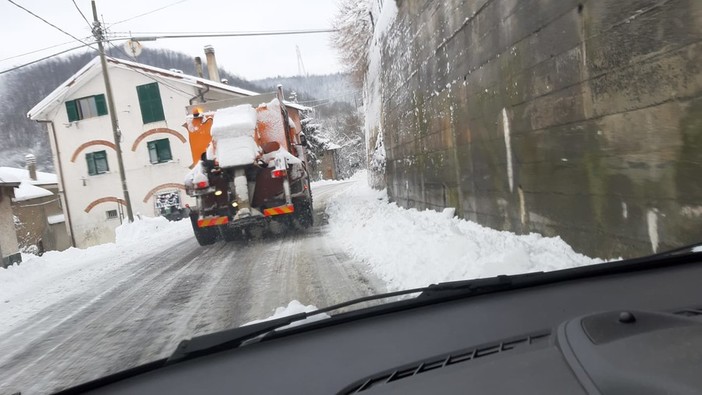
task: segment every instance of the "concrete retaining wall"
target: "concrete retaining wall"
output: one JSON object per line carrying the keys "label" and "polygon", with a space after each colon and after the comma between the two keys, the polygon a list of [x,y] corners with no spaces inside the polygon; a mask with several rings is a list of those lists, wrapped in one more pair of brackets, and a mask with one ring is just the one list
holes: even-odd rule
{"label": "concrete retaining wall", "polygon": [[388,33],[374,39],[374,50],[381,53],[380,74],[368,77],[381,85],[379,126],[370,129],[369,144],[376,142],[381,129],[386,154],[385,179],[391,199],[406,207],[439,209],[449,206],[456,207],[458,215],[493,228],[523,233],[538,232],[548,236],[560,236],[578,251],[598,257],[638,256],[702,240],[702,1],[695,0],[451,0],[397,0],[397,15]]}

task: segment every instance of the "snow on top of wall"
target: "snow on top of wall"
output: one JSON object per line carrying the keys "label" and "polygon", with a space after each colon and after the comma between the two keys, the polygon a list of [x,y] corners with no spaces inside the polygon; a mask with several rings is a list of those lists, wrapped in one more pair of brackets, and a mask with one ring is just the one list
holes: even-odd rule
{"label": "snow on top of wall", "polygon": [[398,13],[398,9],[395,1],[384,1],[379,15],[377,15],[377,20],[375,24],[375,28],[374,32],[376,32],[379,34],[385,34],[392,24],[396,18]]}
{"label": "snow on top of wall", "polygon": [[14,197],[13,201],[17,202],[22,201],[38,198],[45,197],[54,195],[53,193],[43,188],[33,185],[26,181],[22,181],[19,187],[14,188]]}
{"label": "snow on top of wall", "polygon": [[0,183],[11,183],[9,184],[19,183],[21,180],[12,173],[7,171],[5,167],[0,167]]}
{"label": "snow on top of wall", "polygon": [[[394,1],[384,1],[381,10],[374,9],[373,14],[376,21],[368,57],[368,69],[364,85],[365,127],[367,137],[376,136],[374,147],[368,146],[372,159],[371,167],[374,172],[383,173],[385,164],[385,148],[383,142],[383,134],[381,121],[382,101],[382,89],[381,70],[383,69],[381,48],[384,37],[396,19],[398,8]],[[374,129],[378,134],[373,133]]]}
{"label": "snow on top of wall", "polygon": [[11,167],[0,167],[0,178],[4,178],[3,175],[16,178],[15,182],[26,181],[34,185],[57,184],[58,180],[56,174],[44,172],[37,171],[37,180],[31,180],[29,175],[29,171],[26,169]]}
{"label": "snow on top of wall", "polygon": [[65,218],[64,214],[59,214],[55,215],[49,216],[47,218],[47,222],[51,225],[65,222]]}

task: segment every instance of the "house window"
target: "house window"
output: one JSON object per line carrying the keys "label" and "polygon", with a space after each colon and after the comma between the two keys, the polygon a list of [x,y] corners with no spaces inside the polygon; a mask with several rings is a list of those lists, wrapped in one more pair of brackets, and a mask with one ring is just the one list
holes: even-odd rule
{"label": "house window", "polygon": [[153,164],[166,162],[172,160],[172,155],[171,153],[169,140],[166,138],[158,140],[151,141],[147,143],[149,153],[150,161]]}
{"label": "house window", "polygon": [[158,121],[161,121],[165,119],[158,83],[151,83],[149,84],[137,86],[137,91],[139,102],[143,123],[145,124]]}
{"label": "house window", "polygon": [[104,94],[99,95],[91,96],[65,102],[66,109],[69,122],[71,122],[93,117],[105,115],[108,113]]}
{"label": "house window", "polygon": [[118,214],[117,210],[110,210],[106,211],[106,218],[109,219],[116,219],[118,218]]}
{"label": "house window", "polygon": [[88,171],[89,175],[96,175],[105,173],[109,171],[107,159],[106,152],[105,150],[85,154],[88,167]]}

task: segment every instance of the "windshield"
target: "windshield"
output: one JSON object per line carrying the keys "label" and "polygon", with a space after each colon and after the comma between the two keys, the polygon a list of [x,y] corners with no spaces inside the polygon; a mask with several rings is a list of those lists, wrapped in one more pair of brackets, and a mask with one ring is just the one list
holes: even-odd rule
{"label": "windshield", "polygon": [[[0,64],[0,242],[0,393],[45,394],[170,356],[182,340],[370,296],[450,281],[571,268],[651,255],[702,241],[702,103],[700,2],[530,1],[271,0],[263,4],[254,2],[163,0],[155,2],[74,0],[58,2],[2,2],[4,48]],[[391,302],[393,298],[345,307],[341,312]]]}

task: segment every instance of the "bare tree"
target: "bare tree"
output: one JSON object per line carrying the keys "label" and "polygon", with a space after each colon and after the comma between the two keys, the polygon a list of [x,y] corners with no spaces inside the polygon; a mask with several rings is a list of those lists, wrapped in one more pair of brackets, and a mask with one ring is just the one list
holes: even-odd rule
{"label": "bare tree", "polygon": [[368,50],[372,34],[372,30],[371,5],[370,0],[339,0],[339,9],[332,23],[333,26],[337,31],[332,34],[332,43],[339,53],[342,63],[353,78],[354,82],[360,86],[363,82],[368,60]]}

